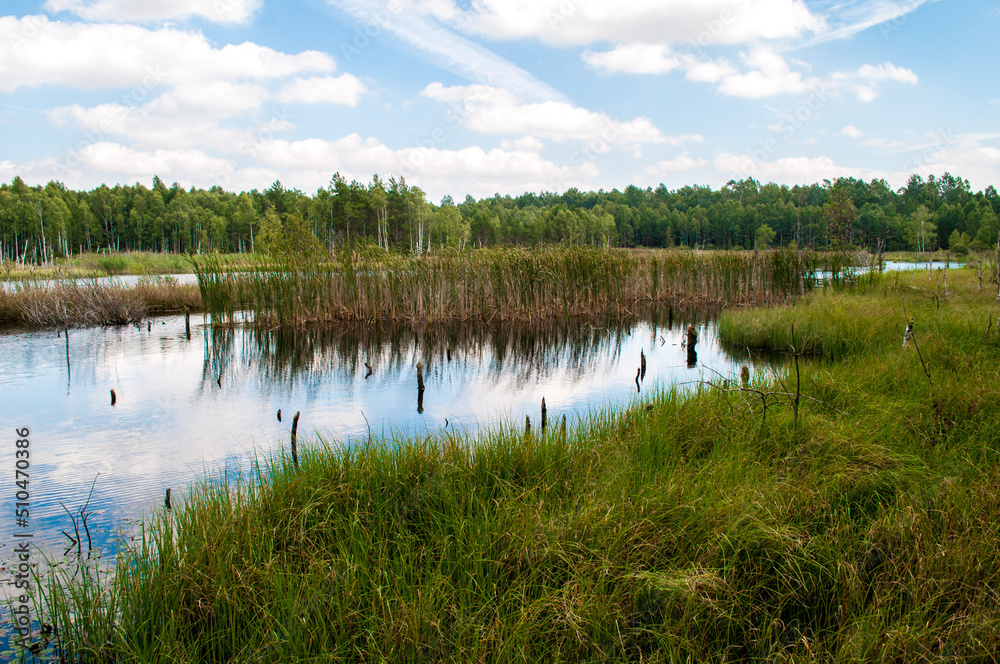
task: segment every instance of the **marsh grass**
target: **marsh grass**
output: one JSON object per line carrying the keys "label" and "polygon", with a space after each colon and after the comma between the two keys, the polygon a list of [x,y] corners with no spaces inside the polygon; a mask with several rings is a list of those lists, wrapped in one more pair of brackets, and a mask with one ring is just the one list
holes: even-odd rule
{"label": "marsh grass", "polygon": [[[1000,650],[1000,407],[1000,336],[984,336],[987,317],[998,314],[989,294],[979,295],[972,273],[955,273],[951,297],[939,304],[888,278],[870,288],[812,293],[792,308],[736,311],[730,326],[779,349],[785,322],[810,332],[831,357],[801,362],[803,391],[818,401],[803,403],[797,427],[787,406],[762,418],[757,403],[742,391],[703,386],[693,393],[665,390],[623,411],[599,413],[569,433],[524,434],[522,427],[498,427],[471,439],[446,434],[412,439],[379,439],[349,449],[321,441],[302,446],[298,470],[284,454],[259,460],[247,477],[211,482],[191,490],[182,509],[152,516],[135,546],[121,555],[113,583],[78,600],[54,592],[51,610],[63,617],[59,635],[70,659],[127,662],[336,661],[675,661],[990,662]],[[933,383],[902,340],[902,308],[915,323]],[[756,378],[752,389],[781,389],[772,381]],[[853,345],[842,342],[854,335],[868,337]]]}
{"label": "marsh grass", "polygon": [[39,285],[25,284],[14,290],[0,289],[0,322],[14,323],[36,328],[121,325],[136,323],[148,316],[200,309],[200,294],[195,284],[182,285],[165,279],[149,278],[132,287],[113,284],[104,284],[88,280],[75,280],[63,283]]}
{"label": "marsh grass", "polygon": [[463,253],[447,252],[408,258],[372,250],[344,252],[326,262],[306,261],[294,256],[248,256],[237,262],[224,263],[212,257],[194,259],[204,308],[218,321],[234,321],[238,312],[248,312],[253,322],[266,327],[350,321],[403,323],[481,322],[485,323],[542,321],[598,315],[629,316],[636,307],[652,303],[771,304],[787,301],[812,286],[812,276],[819,268],[840,269],[854,258],[846,255],[822,255],[784,251],[762,252],[714,252],[640,251],[548,248],[543,250],[483,249]]}
{"label": "marsh grass", "polygon": [[[0,277],[5,279],[30,280],[61,278],[88,278],[129,274],[140,275],[160,275],[186,273],[191,273],[191,262],[189,256],[185,254],[152,252],[113,252],[109,253],[90,253],[78,254],[69,258],[57,259],[54,265],[41,265],[21,264],[10,261],[0,262]],[[221,260],[231,260],[232,254],[224,254]]]}

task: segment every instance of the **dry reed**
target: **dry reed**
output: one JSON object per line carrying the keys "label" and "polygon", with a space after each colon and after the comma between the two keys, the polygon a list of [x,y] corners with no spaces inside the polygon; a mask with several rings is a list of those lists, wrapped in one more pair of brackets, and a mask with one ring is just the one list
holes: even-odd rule
{"label": "dry reed", "polygon": [[201,309],[198,287],[192,284],[182,285],[174,283],[142,283],[133,287],[85,282],[63,283],[51,286],[28,287],[13,291],[0,290],[0,322],[20,323],[32,327],[71,327],[133,324],[150,315],[169,313],[188,309]]}
{"label": "dry reed", "polygon": [[240,264],[224,263],[210,257],[196,261],[195,267],[205,308],[216,320],[234,322],[237,312],[246,311],[255,323],[268,327],[351,321],[382,321],[403,324],[454,322],[531,322],[598,315],[627,317],[640,305],[668,302],[736,305],[784,303],[810,287],[817,270],[843,269],[850,258],[793,251],[739,252],[642,251],[578,249],[492,249],[409,257],[372,253],[344,253],[320,265],[292,257],[246,257]]}

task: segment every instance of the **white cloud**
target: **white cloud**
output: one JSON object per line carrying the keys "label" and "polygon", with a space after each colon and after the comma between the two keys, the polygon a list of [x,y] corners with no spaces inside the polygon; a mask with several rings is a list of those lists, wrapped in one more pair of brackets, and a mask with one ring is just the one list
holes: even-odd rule
{"label": "white cloud", "polygon": [[279,100],[284,103],[320,103],[339,104],[355,107],[359,102],[361,95],[367,91],[363,83],[357,78],[349,74],[344,74],[337,77],[330,76],[303,78],[298,77],[292,82],[284,86],[279,94]]}
{"label": "white cloud", "polygon": [[844,0],[836,6],[838,16],[837,20],[828,23],[825,30],[821,31],[812,39],[798,46],[804,48],[828,41],[852,38],[855,34],[876,26],[880,26],[883,38],[887,38],[906,24],[908,15],[926,4],[937,2],[939,0],[908,0],[902,1],[882,0],[876,3],[869,0]]}
{"label": "white cloud", "polygon": [[566,102],[551,101],[536,103],[525,103],[512,93],[501,89],[483,85],[463,86],[445,86],[439,83],[431,83],[420,94],[433,99],[458,105],[456,117],[471,129],[484,134],[517,134],[558,141],[579,140],[593,143],[596,153],[606,152],[613,148],[632,149],[642,144],[667,142],[668,140],[650,120],[642,117],[627,121],[618,121],[603,113],[593,112]]}
{"label": "white cloud", "polygon": [[182,20],[195,17],[214,22],[227,24],[231,23],[242,24],[248,23],[256,12],[262,5],[262,0],[154,0],[47,0],[44,5],[44,9],[50,12],[68,11],[90,21],[131,22],[148,22],[168,20]]}
{"label": "white cloud", "polygon": [[841,87],[854,92],[861,101],[869,102],[875,99],[880,93],[880,84],[889,81],[917,85],[919,81],[918,77],[912,70],[896,66],[889,62],[878,65],[865,64],[855,71],[851,72],[837,72],[830,77],[830,81],[833,86]]}
{"label": "white cloud", "polygon": [[[252,118],[250,125],[221,127],[221,121],[254,115],[270,95],[267,89],[257,84],[216,81],[179,85],[140,107],[116,102],[87,108],[77,104],[53,109],[49,114],[49,120],[59,125],[73,123],[81,130],[88,143],[104,142],[113,136],[129,138],[136,147],[150,150],[164,145],[173,148],[198,146],[231,152],[250,141],[255,128]],[[272,132],[291,128],[292,124],[273,117],[267,128]]]}
{"label": "white cloud", "polygon": [[610,51],[602,52],[585,52],[582,57],[588,64],[597,69],[607,72],[621,72],[635,74],[660,74],[667,73],[681,67],[681,59],[670,51],[669,47],[664,44],[653,44],[631,43],[617,46]]}
{"label": "white cloud", "polygon": [[[347,13],[360,23],[363,29],[374,34],[389,33],[420,53],[434,65],[472,82],[505,88],[514,92],[523,98],[537,100],[565,100],[565,95],[535,77],[529,72],[442,25],[436,19],[457,13],[449,8],[449,0],[415,3],[396,0],[386,5],[378,0],[327,0],[328,3]],[[352,45],[342,45],[343,55],[349,60],[359,49]]]}
{"label": "white cloud", "polygon": [[[880,93],[884,82],[896,82],[914,85],[918,83],[918,77],[912,70],[896,66],[889,62],[876,65],[866,64],[851,72],[835,72],[825,77],[807,75],[792,68],[787,59],[772,46],[758,45],[749,51],[740,54],[742,69],[723,59],[709,59],[703,54],[695,55],[671,52],[665,45],[624,44],[604,52],[586,52],[583,57],[588,64],[607,73],[661,74],[676,70],[684,71],[687,80],[715,84],[720,94],[745,98],[762,98],[788,94],[801,94],[812,91],[820,91],[830,96],[844,89],[853,93],[862,101],[873,101]],[[803,63],[795,63],[804,68],[809,67]]]}
{"label": "white cloud", "polygon": [[432,5],[417,1],[410,4],[419,10],[431,13],[459,28],[492,39],[506,40],[532,38],[551,44],[566,45],[588,45],[598,42],[665,44],[687,42],[703,47],[706,43],[731,44],[749,43],[764,39],[781,39],[797,37],[824,29],[823,19],[813,14],[804,2],[796,0],[703,0],[694,3],[687,0],[635,0],[625,3],[609,0],[535,0],[531,2],[511,2],[507,0],[481,0],[460,8],[456,3],[437,0]]}
{"label": "white cloud", "polygon": [[674,173],[692,170],[708,163],[704,158],[692,158],[686,150],[685,152],[673,159],[660,161],[655,164],[649,166],[645,169],[645,173],[656,176],[663,176]]}
{"label": "white cloud", "polygon": [[524,143],[511,149],[497,148],[487,150],[475,145],[456,150],[422,147],[393,149],[376,139],[351,134],[335,141],[312,139],[297,141],[276,140],[265,142],[259,146],[257,164],[261,167],[292,174],[291,181],[308,181],[306,186],[320,186],[329,181],[330,174],[339,170],[347,177],[368,178],[372,172],[400,174],[432,195],[453,192],[470,193],[476,196],[485,196],[500,192],[515,192],[548,190],[577,185],[599,174],[592,162],[576,166],[561,166],[541,157],[536,150],[537,142]]}
{"label": "white cloud", "polygon": [[902,185],[911,173],[929,174],[938,174],[948,172],[968,178],[974,190],[1000,183],[1000,134],[960,134],[931,132],[931,143],[908,147],[903,153],[906,157],[895,177]]}
{"label": "white cloud", "polygon": [[837,166],[832,159],[826,156],[816,157],[786,157],[768,161],[762,161],[749,154],[722,153],[716,157],[713,165],[716,171],[726,177],[744,178],[752,177],[764,183],[773,182],[780,184],[810,184],[840,177],[853,177],[867,179],[885,176],[884,172],[872,169]]}
{"label": "white cloud", "polygon": [[215,183],[218,175],[233,169],[232,164],[228,160],[210,156],[201,150],[191,149],[159,149],[146,151],[134,149],[113,142],[101,142],[86,147],[79,152],[87,172],[97,175],[105,182],[140,181],[149,182],[155,174],[167,180],[180,179],[201,183],[207,187]]}
{"label": "white cloud", "polygon": [[740,97],[759,98],[783,94],[800,94],[816,87],[821,82],[817,77],[804,78],[800,72],[792,71],[783,57],[769,47],[758,47],[747,54],[743,54],[742,58],[749,71],[745,73],[731,73],[722,77],[719,86],[719,91],[724,94]]}
{"label": "white cloud", "polygon": [[0,17],[0,92],[12,92],[20,88],[59,85],[85,89],[116,88],[134,88],[128,92],[142,102],[157,86],[216,80],[263,80],[286,77],[307,72],[329,73],[335,69],[334,60],[324,53],[309,51],[291,55],[252,43],[214,47],[202,34],[169,28],[150,30],[134,25],[66,23],[35,16],[17,17]]}
{"label": "white cloud", "polygon": [[847,137],[855,139],[859,139],[865,134],[856,127],[852,125],[847,125],[840,130],[840,134]]}

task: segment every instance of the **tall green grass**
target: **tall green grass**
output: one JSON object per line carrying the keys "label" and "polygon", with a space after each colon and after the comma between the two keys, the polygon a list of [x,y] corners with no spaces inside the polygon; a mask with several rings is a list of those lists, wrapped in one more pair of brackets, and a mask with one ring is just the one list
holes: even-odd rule
{"label": "tall green grass", "polygon": [[370,250],[343,252],[323,263],[294,256],[247,256],[237,263],[224,263],[212,257],[195,259],[201,294],[207,311],[218,320],[232,321],[238,312],[249,311],[254,322],[268,327],[342,321],[385,321],[405,324],[476,321],[485,323],[538,321],[596,315],[628,315],[633,308],[653,302],[688,302],[742,304],[767,304],[784,302],[811,287],[816,270],[833,261],[832,269],[840,270],[854,259],[850,256],[790,252],[722,252],[640,251],[548,248],[543,250],[483,249],[463,253],[445,252],[409,258]]}
{"label": "tall green grass", "polygon": [[[179,511],[154,515],[136,545],[120,558],[114,582],[84,603],[54,595],[53,611],[74,614],[58,631],[70,659],[125,662],[342,661],[675,661],[990,662],[1000,649],[1000,443],[1000,334],[985,325],[999,311],[978,291],[972,274],[955,274],[950,297],[938,303],[887,279],[869,288],[812,294],[793,308],[737,312],[732,322],[781,349],[778,332],[794,321],[797,335],[811,326],[820,348],[868,331],[869,339],[827,358],[801,361],[803,405],[797,424],[784,399],[764,419],[752,391],[784,391],[779,384],[757,376],[745,390],[719,381],[688,394],[667,390],[620,412],[604,412],[568,433],[500,427],[471,440],[447,434],[344,448],[318,441],[300,452],[300,468],[283,455],[261,460],[248,477],[197,487]],[[933,381],[928,380],[911,347],[902,348],[901,310],[905,304]]]}

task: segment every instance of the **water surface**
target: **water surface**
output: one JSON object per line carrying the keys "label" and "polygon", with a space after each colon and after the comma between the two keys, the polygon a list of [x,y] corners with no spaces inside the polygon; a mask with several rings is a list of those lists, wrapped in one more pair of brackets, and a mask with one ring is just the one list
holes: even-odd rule
{"label": "water surface", "polygon": [[[162,505],[166,488],[171,488],[176,505],[192,481],[227,468],[245,468],[252,454],[268,455],[287,447],[294,413],[301,412],[297,431],[303,446],[317,433],[336,445],[364,444],[371,436],[406,436],[444,431],[470,432],[504,423],[524,424],[526,415],[538,426],[541,399],[545,397],[550,423],[566,416],[570,426],[601,408],[622,408],[660,386],[737,376],[744,358],[733,359],[719,346],[713,323],[690,321],[698,330],[697,363],[689,368],[683,333],[688,321],[595,325],[574,323],[554,329],[392,331],[374,328],[301,332],[258,331],[241,327],[217,329],[200,317],[191,318],[190,339],[182,315],[155,319],[148,325],[70,330],[68,338],[60,332],[10,332],[0,336],[0,392],[9,445],[0,462],[13,469],[13,428],[28,427],[31,432],[31,522],[38,541],[55,554],[71,543],[62,533],[73,525],[63,506],[77,513],[93,486],[91,522],[95,548],[113,550],[112,534]],[[10,553],[14,522],[0,519],[0,558]],[[15,486],[0,482],[0,505],[13,505]],[[423,363],[424,394],[418,393],[417,364]],[[645,355],[647,372],[638,387],[635,376]]]}

